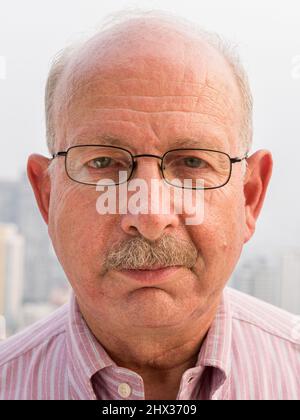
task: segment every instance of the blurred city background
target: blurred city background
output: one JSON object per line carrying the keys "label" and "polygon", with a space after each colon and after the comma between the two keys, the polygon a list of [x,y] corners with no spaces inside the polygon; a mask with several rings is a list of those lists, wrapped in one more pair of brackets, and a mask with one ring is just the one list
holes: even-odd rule
{"label": "blurred city background", "polygon": [[[254,98],[254,141],[252,151],[262,148],[271,149],[274,159],[274,171],[268,195],[253,238],[244,248],[242,256],[230,281],[231,286],[262,299],[296,314],[300,314],[300,231],[299,158],[298,150],[300,126],[300,3],[293,0],[258,1],[222,0],[200,1],[189,0],[182,2],[176,0],[142,1],[113,0],[105,3],[97,0],[60,1],[56,0],[42,2],[13,0],[9,2],[0,0],[0,138],[1,145],[0,164],[0,315],[5,315],[7,336],[13,334],[53,311],[68,299],[69,287],[64,273],[57,260],[47,233],[47,228],[40,215],[25,172],[27,157],[32,152],[47,154],[46,148],[43,100],[44,88],[51,60],[57,51],[86,31],[95,29],[96,23],[109,13],[131,6],[168,10],[198,23],[208,29],[218,32],[237,45],[249,76]],[[0,341],[3,336],[3,325],[0,318]]]}

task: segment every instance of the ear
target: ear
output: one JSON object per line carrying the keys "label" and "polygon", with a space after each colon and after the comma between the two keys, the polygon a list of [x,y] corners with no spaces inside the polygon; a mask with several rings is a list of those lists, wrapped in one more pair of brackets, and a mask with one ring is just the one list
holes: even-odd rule
{"label": "ear", "polygon": [[247,159],[247,170],[244,185],[245,208],[246,224],[244,243],[248,241],[254,233],[256,222],[262,207],[269,182],[271,177],[273,164],[272,160],[272,156],[270,152],[265,150],[259,150]]}
{"label": "ear", "polygon": [[41,155],[35,154],[29,155],[27,166],[27,174],[34,192],[37,203],[44,220],[48,225],[48,217],[50,197],[51,186],[50,177],[47,171],[50,161],[51,160]]}

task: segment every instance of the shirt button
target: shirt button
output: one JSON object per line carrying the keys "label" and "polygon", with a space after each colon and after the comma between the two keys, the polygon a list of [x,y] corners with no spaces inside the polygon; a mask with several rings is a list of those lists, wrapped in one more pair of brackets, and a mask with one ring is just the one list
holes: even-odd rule
{"label": "shirt button", "polygon": [[119,395],[123,398],[128,398],[130,396],[131,392],[131,387],[126,383],[120,383],[118,387],[118,391]]}

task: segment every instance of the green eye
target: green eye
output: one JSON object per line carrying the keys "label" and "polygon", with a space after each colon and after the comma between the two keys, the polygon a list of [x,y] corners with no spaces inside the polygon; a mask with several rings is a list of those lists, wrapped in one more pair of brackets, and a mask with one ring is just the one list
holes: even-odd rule
{"label": "green eye", "polygon": [[204,160],[198,158],[192,157],[186,157],[188,158],[184,158],[184,164],[189,167],[192,168],[201,168],[205,167],[206,164]]}
{"label": "green eye", "polygon": [[89,166],[90,166],[96,169],[99,169],[108,167],[111,163],[112,159],[108,157],[99,157],[94,159],[89,162]]}

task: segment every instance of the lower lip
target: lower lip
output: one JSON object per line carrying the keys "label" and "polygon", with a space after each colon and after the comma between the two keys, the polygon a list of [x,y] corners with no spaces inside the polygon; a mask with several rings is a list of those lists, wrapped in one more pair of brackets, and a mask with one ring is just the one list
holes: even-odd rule
{"label": "lower lip", "polygon": [[131,270],[133,269],[125,270],[121,270],[121,273],[124,274],[129,277],[142,283],[147,283],[156,284],[166,280],[171,276],[175,274],[181,268],[178,266],[171,266],[173,267],[168,267],[159,269],[147,270]]}

